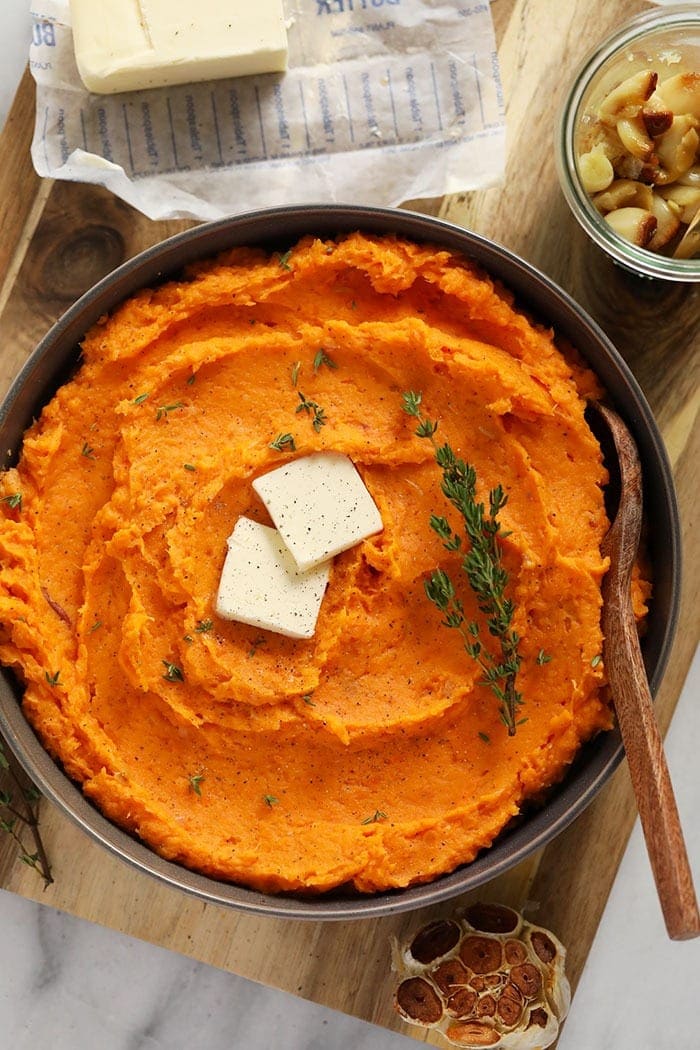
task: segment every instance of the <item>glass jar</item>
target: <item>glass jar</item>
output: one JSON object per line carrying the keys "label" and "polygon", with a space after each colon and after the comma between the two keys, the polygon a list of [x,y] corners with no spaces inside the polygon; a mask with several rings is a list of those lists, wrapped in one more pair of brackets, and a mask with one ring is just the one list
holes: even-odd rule
{"label": "glass jar", "polygon": [[612,89],[632,75],[645,69],[658,72],[660,81],[679,72],[700,72],[700,4],[692,3],[658,8],[643,13],[623,25],[587,55],[576,74],[559,118],[556,134],[556,158],[560,183],[566,199],[575,217],[592,240],[619,264],[639,275],[681,282],[700,282],[700,257],[684,259],[639,247],[616,232],[603,217],[584,186],[579,167],[579,142],[596,109]]}

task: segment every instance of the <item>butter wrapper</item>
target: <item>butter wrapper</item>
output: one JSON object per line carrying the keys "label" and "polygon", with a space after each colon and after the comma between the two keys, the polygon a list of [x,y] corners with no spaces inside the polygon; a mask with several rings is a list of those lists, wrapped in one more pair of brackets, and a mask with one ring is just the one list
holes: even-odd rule
{"label": "butter wrapper", "polygon": [[268,74],[106,96],[91,95],[81,83],[75,62],[68,0],[44,0],[33,9],[34,27],[29,64],[37,85],[37,112],[32,151],[34,165],[40,176],[102,185],[152,219],[216,219],[254,209],[295,203],[353,203],[394,206],[408,200],[478,189],[501,182],[505,161],[505,121],[489,3],[455,4],[432,0],[286,0],[290,64],[286,74]]}

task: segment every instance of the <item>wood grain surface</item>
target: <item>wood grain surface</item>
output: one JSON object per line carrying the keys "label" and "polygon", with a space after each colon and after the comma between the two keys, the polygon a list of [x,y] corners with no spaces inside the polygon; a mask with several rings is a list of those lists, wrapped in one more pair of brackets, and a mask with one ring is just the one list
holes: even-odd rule
{"label": "wood grain surface", "polygon": [[[700,432],[696,424],[700,402],[698,329],[700,287],[639,280],[614,266],[586,239],[567,210],[556,179],[552,141],[555,116],[573,70],[585,51],[624,19],[648,6],[639,0],[607,4],[602,0],[495,0],[492,4],[507,108],[508,160],[504,186],[411,205],[493,238],[524,257],[568,290],[608,332],[638,377],[660,425],[674,469],[681,508],[685,561],[680,627],[656,708],[662,730],[666,730],[699,637],[700,541],[697,494],[700,483]],[[255,918],[203,903],[164,887],[108,855],[51,806],[43,804],[43,836],[53,863],[55,883],[45,891],[35,873],[19,862],[9,840],[0,840],[0,887],[388,1027],[436,1046],[439,1037],[403,1025],[391,1008],[394,979],[389,968],[390,940],[417,928],[427,917],[451,913],[466,897],[428,910],[364,922],[326,924]],[[121,261],[188,224],[150,222],[100,188],[38,180],[29,161],[33,84],[26,76],[0,143],[0,271],[1,393],[46,329],[81,293]],[[636,815],[627,769],[623,764],[583,815],[544,850],[472,895],[524,909],[530,918],[553,929],[568,948],[568,972],[575,988]]]}

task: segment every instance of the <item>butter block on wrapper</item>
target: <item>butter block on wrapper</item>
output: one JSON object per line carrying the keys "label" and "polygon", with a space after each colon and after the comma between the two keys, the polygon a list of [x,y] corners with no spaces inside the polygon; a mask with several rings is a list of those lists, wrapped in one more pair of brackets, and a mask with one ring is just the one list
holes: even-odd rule
{"label": "butter block on wrapper", "polygon": [[287,37],[282,0],[100,0],[70,0],[76,61],[81,78],[91,92],[107,94],[207,80],[285,70],[287,61]]}

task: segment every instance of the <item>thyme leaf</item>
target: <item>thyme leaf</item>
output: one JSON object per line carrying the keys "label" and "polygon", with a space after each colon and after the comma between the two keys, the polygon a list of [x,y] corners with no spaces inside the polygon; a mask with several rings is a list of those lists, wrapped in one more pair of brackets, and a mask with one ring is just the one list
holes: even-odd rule
{"label": "thyme leaf", "polygon": [[289,263],[292,254],[292,250],[290,249],[278,256],[278,264],[280,268],[287,271],[291,271],[293,269]]}
{"label": "thyme leaf", "polygon": [[213,621],[210,619],[206,619],[198,622],[195,628],[196,633],[205,633],[210,632],[213,628]]}
{"label": "thyme leaf", "polygon": [[269,794],[265,794],[263,797],[263,801],[265,805],[271,808],[279,803],[279,799],[273,795]]}
{"label": "thyme leaf", "polygon": [[149,397],[149,393],[143,393],[134,398],[132,403],[135,405],[140,405],[146,401]]}
{"label": "thyme leaf", "polygon": [[162,660],[162,664],[165,666],[166,670],[162,677],[166,680],[172,682],[184,682],[184,672],[179,666],[172,662],[166,660]]}
{"label": "thyme leaf", "polygon": [[323,348],[320,348],[314,358],[313,366],[314,372],[318,372],[321,367],[325,365],[327,367],[331,369],[337,369],[338,367],[337,363],[327,354]]}
{"label": "thyme leaf", "polygon": [[262,645],[266,644],[266,638],[263,636],[258,636],[251,642],[251,646],[247,654],[248,658],[253,658],[256,654],[258,650]]}
{"label": "thyme leaf", "polygon": [[365,818],[361,821],[361,825],[365,826],[370,824],[379,822],[382,820],[388,819],[387,814],[383,811],[377,809],[373,814]]}
{"label": "thyme leaf", "polygon": [[280,433],[273,441],[269,443],[269,447],[281,452],[287,447],[290,451],[296,451],[296,446],[294,438],[291,433]]}
{"label": "thyme leaf", "polygon": [[81,451],[81,455],[87,458],[94,459],[94,450],[86,441],[83,445]]}
{"label": "thyme leaf", "polygon": [[296,361],[293,365],[291,369],[291,376],[292,386],[296,388],[299,375],[301,368],[301,361]]}
{"label": "thyme leaf", "polygon": [[21,511],[22,507],[22,494],[18,492],[9,494],[0,498],[0,503],[5,503],[13,509],[17,509]]}
{"label": "thyme leaf", "polygon": [[178,401],[170,404],[159,406],[156,412],[156,421],[158,421],[165,417],[170,413],[176,410],[184,407],[184,402]]}
{"label": "thyme leaf", "polygon": [[201,797],[201,784],[205,779],[204,774],[197,774],[189,777],[188,779],[190,788],[196,795]]}

